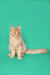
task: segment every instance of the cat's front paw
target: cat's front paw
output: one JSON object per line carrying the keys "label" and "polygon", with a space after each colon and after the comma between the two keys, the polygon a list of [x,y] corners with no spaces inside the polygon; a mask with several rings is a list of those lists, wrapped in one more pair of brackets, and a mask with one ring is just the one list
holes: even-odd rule
{"label": "cat's front paw", "polygon": [[22,59],[22,57],[18,56],[17,59]]}
{"label": "cat's front paw", "polygon": [[13,54],[12,56],[11,54],[10,58],[14,58]]}

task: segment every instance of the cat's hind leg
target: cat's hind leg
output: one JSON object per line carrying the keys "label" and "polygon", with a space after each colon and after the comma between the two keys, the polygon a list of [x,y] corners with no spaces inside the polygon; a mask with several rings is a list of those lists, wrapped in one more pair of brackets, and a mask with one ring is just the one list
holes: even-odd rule
{"label": "cat's hind leg", "polygon": [[7,54],[10,56],[11,56],[12,53]]}
{"label": "cat's hind leg", "polygon": [[24,56],[24,53],[21,53],[21,56]]}
{"label": "cat's hind leg", "polygon": [[9,51],[10,49],[11,53],[9,53],[10,58],[14,58],[15,54],[15,50],[13,45],[11,44],[9,44]]}

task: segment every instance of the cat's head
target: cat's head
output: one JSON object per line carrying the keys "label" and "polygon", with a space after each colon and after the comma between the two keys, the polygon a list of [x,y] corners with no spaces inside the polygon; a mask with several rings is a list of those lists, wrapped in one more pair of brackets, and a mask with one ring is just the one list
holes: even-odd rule
{"label": "cat's head", "polygon": [[21,29],[20,25],[16,28],[13,27],[13,25],[11,25],[11,30],[10,31],[12,36],[16,37],[20,37],[21,33]]}

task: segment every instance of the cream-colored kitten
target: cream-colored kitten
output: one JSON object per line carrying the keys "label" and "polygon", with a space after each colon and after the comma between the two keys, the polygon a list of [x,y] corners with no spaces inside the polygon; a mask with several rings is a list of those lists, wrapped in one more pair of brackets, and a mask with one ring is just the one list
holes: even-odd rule
{"label": "cream-colored kitten", "polygon": [[17,54],[17,58],[20,59],[22,59],[22,56],[25,54],[23,53],[32,54],[42,53],[46,53],[49,52],[45,49],[44,48],[35,50],[29,49],[27,50],[23,40],[22,40],[21,36],[21,32],[20,25],[15,29],[12,24],[10,32],[10,38],[9,51],[10,49],[11,53],[9,53],[9,56],[12,58],[14,58],[15,54]]}

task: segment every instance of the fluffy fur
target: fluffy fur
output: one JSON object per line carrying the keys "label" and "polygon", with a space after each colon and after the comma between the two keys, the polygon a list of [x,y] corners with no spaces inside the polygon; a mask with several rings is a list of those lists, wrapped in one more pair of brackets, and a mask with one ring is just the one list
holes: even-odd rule
{"label": "fluffy fur", "polygon": [[12,58],[14,58],[15,54],[17,54],[17,58],[20,59],[22,59],[22,56],[24,56],[24,53],[31,54],[46,53],[49,52],[45,49],[44,48],[35,50],[29,49],[27,50],[23,40],[22,40],[21,36],[21,32],[20,25],[15,29],[13,26],[12,24],[10,32],[10,37],[9,42],[10,40],[9,49],[11,52],[10,54],[9,52],[9,56]]}

